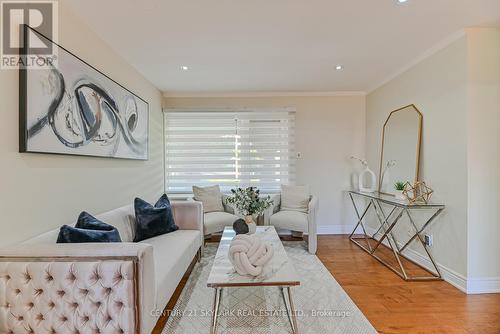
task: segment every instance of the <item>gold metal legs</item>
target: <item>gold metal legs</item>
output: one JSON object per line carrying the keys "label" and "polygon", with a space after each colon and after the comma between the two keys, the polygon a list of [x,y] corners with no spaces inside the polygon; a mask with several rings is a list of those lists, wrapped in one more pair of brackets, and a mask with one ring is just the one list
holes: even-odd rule
{"label": "gold metal legs", "polygon": [[210,331],[211,334],[215,334],[216,333],[217,319],[218,319],[219,307],[222,297],[222,288],[215,288],[213,305],[212,312],[212,321]]}
{"label": "gold metal legs", "polygon": [[[287,313],[290,323],[292,329],[292,333],[297,334],[298,334],[298,328],[296,318],[296,314],[295,310],[291,293],[291,289],[289,286],[285,287],[280,288],[283,298]],[[285,291],[286,289],[287,293],[285,295]],[[287,302],[287,296],[288,298],[288,305]]]}

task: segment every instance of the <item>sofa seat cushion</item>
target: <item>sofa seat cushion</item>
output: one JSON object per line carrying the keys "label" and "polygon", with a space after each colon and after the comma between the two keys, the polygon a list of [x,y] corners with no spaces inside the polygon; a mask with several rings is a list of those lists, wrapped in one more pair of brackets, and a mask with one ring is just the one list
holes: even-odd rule
{"label": "sofa seat cushion", "polygon": [[304,213],[296,211],[280,211],[270,217],[270,224],[274,226],[278,229],[285,229],[295,231],[304,232],[308,233],[308,215]]}
{"label": "sofa seat cushion", "polygon": [[214,233],[223,231],[225,226],[231,226],[239,218],[232,214],[225,212],[211,212],[204,214],[204,234],[206,235]]}
{"label": "sofa seat cushion", "polygon": [[153,246],[154,267],[156,288],[156,305],[159,309],[163,310],[192,261],[201,246],[201,235],[200,231],[194,230],[178,230],[173,232],[141,241],[141,243],[149,244]]}

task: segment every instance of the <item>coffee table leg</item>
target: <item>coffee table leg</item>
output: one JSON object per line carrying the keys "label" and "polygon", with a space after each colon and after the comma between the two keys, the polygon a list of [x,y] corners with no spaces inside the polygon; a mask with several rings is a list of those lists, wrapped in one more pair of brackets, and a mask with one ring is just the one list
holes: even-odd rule
{"label": "coffee table leg", "polygon": [[222,293],[222,288],[215,288],[214,299],[213,303],[212,316],[212,320],[210,332],[211,334],[215,334],[216,332],[217,321],[219,309]]}
{"label": "coffee table leg", "polygon": [[[291,294],[291,290],[290,287],[282,287],[281,290],[286,309],[287,309],[287,313],[292,329],[293,334],[298,334],[298,328],[296,318],[295,310]],[[288,302],[287,304],[287,302],[285,294],[285,289],[287,290]]]}
{"label": "coffee table leg", "polygon": [[296,316],[295,309],[292,298],[291,291],[291,287],[287,287],[288,297],[290,305],[290,308],[292,316],[293,325],[294,329],[294,333],[297,334],[299,333],[298,329]]}

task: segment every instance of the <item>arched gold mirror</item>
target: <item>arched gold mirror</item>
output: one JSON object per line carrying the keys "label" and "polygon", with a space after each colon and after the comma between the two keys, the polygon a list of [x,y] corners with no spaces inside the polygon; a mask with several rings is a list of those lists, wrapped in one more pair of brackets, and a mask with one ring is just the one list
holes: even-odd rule
{"label": "arched gold mirror", "polygon": [[419,110],[412,104],[396,110],[392,111],[389,115],[384,125],[382,135],[382,144],[379,177],[379,192],[394,195],[396,182],[409,182],[412,184],[418,181],[419,177],[420,153],[422,125],[423,117]]}

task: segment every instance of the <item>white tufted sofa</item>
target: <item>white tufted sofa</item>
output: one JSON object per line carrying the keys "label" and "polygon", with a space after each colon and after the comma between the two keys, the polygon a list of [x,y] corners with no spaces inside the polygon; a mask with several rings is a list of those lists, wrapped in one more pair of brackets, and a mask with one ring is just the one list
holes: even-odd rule
{"label": "white tufted sofa", "polygon": [[201,256],[203,239],[202,206],[196,202],[172,202],[175,220],[180,230],[139,242],[133,243],[134,210],[132,205],[113,210],[95,217],[114,226],[119,230],[123,243],[56,244],[58,229],[46,233],[17,246],[0,250],[0,333],[72,333],[143,333],[150,333],[160,315],[189,266],[197,254]]}

